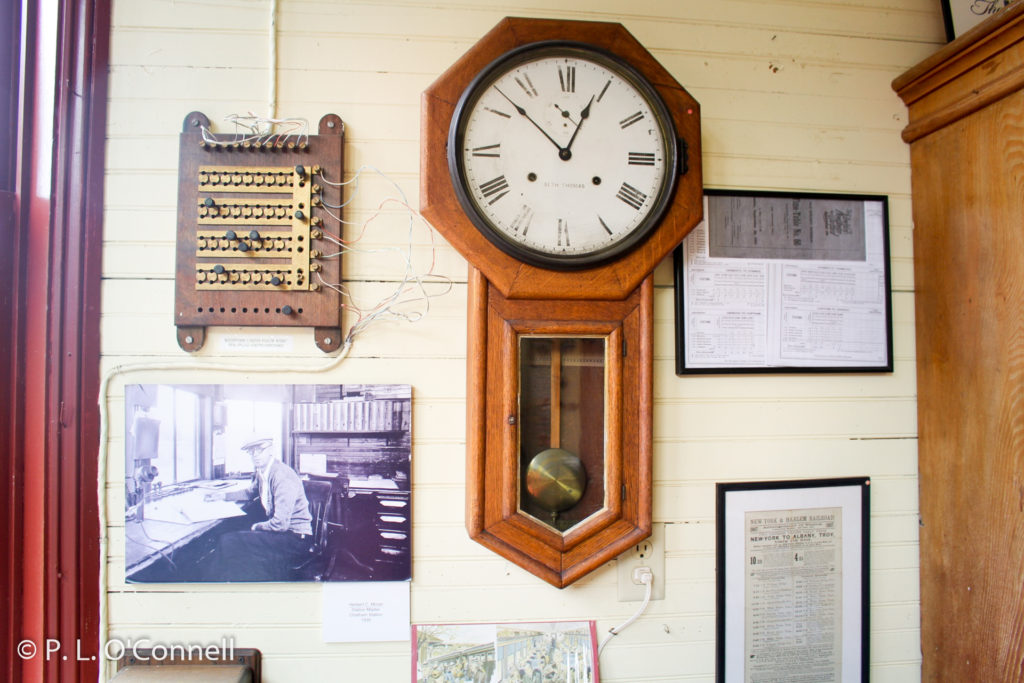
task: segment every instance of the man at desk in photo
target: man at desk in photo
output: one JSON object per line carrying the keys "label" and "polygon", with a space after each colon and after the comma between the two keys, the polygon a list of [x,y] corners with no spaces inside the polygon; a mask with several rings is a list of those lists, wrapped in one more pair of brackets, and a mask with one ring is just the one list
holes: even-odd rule
{"label": "man at desk in photo", "polygon": [[217,581],[285,581],[293,579],[293,569],[308,558],[312,540],[311,515],[302,481],[292,468],[272,456],[273,438],[260,438],[244,444],[241,448],[249,453],[254,467],[253,481],[246,489],[234,492],[208,494],[208,499],[241,500],[259,500],[267,516],[266,520],[252,524],[250,530],[225,533],[219,540],[209,579]]}

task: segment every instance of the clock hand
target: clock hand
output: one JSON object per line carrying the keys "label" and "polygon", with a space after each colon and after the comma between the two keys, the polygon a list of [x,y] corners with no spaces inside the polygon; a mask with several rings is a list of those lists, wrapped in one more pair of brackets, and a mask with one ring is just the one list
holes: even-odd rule
{"label": "clock hand", "polygon": [[493,87],[515,108],[518,113],[524,117],[538,129],[559,151],[560,157],[566,151],[538,124],[531,118],[524,108],[517,104],[496,86]]}
{"label": "clock hand", "polygon": [[593,104],[594,98],[596,96],[592,96],[586,106],[581,110],[579,123],[577,123],[575,131],[564,149],[560,151],[560,157],[567,161],[571,153],[570,151],[575,139],[585,120],[589,117],[591,105]]}
{"label": "clock hand", "polygon": [[592,96],[586,107],[582,110],[580,115],[581,119],[581,123],[582,125],[582,120],[588,118],[591,106],[594,102],[595,96]]}

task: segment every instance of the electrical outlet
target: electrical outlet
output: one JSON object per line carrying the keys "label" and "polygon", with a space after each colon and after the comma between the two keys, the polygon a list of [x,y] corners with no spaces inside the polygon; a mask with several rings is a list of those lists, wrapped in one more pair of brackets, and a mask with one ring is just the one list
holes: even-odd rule
{"label": "electrical outlet", "polygon": [[642,601],[647,589],[639,579],[640,574],[637,570],[643,567],[649,568],[653,576],[652,600],[664,599],[665,590],[664,523],[654,523],[651,536],[620,555],[616,560],[618,576],[618,601]]}

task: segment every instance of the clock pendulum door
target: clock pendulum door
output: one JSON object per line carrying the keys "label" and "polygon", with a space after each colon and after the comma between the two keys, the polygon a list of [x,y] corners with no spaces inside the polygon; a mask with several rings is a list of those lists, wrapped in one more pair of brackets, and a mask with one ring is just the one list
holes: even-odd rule
{"label": "clock pendulum door", "polygon": [[[563,533],[604,506],[603,462],[604,458],[605,386],[605,339],[597,337],[556,337],[522,336],[520,340],[520,507],[525,513]],[[597,475],[591,483],[587,476],[591,472]]]}
{"label": "clock pendulum door", "polygon": [[649,276],[626,300],[574,302],[507,299],[475,269],[469,279],[469,369],[467,449],[467,528],[474,539],[557,586],[564,587],[648,535],[650,528],[650,428],[652,329],[653,280]]}

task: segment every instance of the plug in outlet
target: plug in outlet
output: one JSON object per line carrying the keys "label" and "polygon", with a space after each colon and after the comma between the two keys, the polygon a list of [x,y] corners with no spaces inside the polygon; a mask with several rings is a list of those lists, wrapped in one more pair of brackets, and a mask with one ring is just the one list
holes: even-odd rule
{"label": "plug in outlet", "polygon": [[643,601],[646,589],[641,579],[644,569],[649,570],[653,577],[652,599],[664,599],[665,590],[664,523],[654,523],[651,536],[622,554],[617,558],[618,584],[618,601]]}

